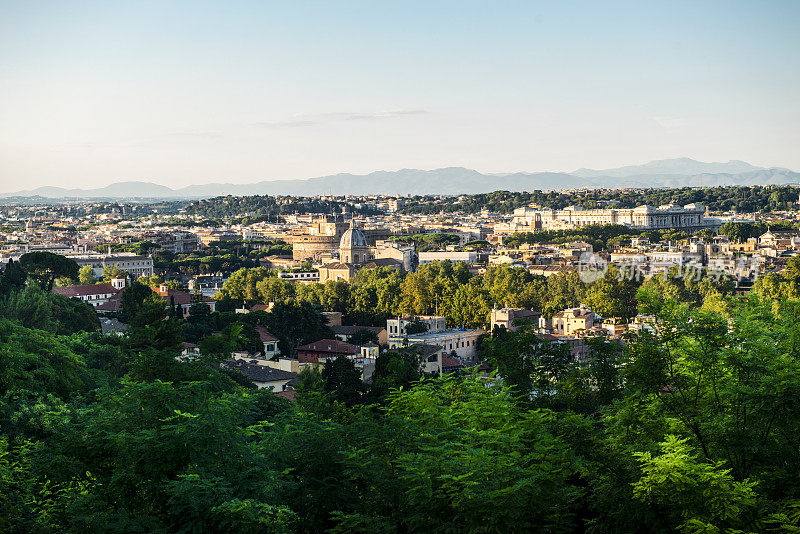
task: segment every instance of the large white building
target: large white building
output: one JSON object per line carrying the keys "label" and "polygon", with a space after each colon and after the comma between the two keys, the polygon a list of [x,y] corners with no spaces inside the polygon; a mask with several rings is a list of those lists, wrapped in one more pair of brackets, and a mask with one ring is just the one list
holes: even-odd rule
{"label": "large white building", "polygon": [[420,265],[424,265],[436,261],[444,261],[448,260],[454,263],[461,262],[469,264],[477,263],[478,255],[476,252],[468,251],[429,251],[427,252],[419,252],[418,256]]}
{"label": "large white building", "polygon": [[656,207],[645,205],[630,209],[584,209],[572,206],[559,210],[541,208],[523,207],[515,209],[510,229],[517,232],[580,227],[590,225],[604,225],[617,224],[643,230],[668,229],[692,230],[718,227],[719,220],[704,217],[706,207],[700,204],[690,204],[683,206],[669,204]]}
{"label": "large white building", "polygon": [[459,357],[469,359],[477,358],[479,338],[487,333],[483,330],[451,329],[446,329],[440,331],[415,334],[409,334],[400,338],[396,338],[390,337],[388,343],[390,349],[396,349],[401,347],[405,344],[412,345],[424,344],[429,345],[436,345],[442,347],[444,353],[449,354],[455,353]]}
{"label": "large white building", "polygon": [[118,294],[126,288],[126,278],[116,278],[111,280],[111,283],[106,283],[87,285],[80,285],[61,287],[53,287],[52,291],[57,294],[70,298],[75,298],[96,307],[106,303],[111,299],[119,296]]}
{"label": "large white building", "polygon": [[87,265],[91,266],[95,277],[100,278],[103,274],[103,270],[107,267],[116,267],[129,273],[137,278],[143,276],[153,276],[154,272],[153,261],[152,257],[139,255],[131,253],[121,252],[122,253],[102,254],[70,255],[66,256],[76,261],[79,267]]}
{"label": "large white building", "polygon": [[[478,343],[481,336],[487,333],[483,330],[447,329],[445,317],[438,316],[418,316],[416,317],[401,317],[387,320],[388,345],[390,349],[396,349],[406,345],[428,345],[439,346],[445,354],[455,354],[462,358],[474,359],[477,355]],[[408,325],[416,321],[423,323],[427,328],[426,332],[408,334],[407,329]]]}
{"label": "large white building", "polygon": [[419,322],[425,325],[428,332],[432,332],[441,331],[446,329],[446,318],[442,316],[408,316],[406,317],[399,317],[387,320],[387,333],[390,338],[401,338],[407,334],[406,327],[415,322]]}

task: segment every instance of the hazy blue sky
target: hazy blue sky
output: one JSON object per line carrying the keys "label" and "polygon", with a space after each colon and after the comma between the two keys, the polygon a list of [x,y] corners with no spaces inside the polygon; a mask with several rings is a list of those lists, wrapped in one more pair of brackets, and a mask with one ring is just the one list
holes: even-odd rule
{"label": "hazy blue sky", "polygon": [[386,169],[464,166],[487,172],[558,170],[611,167],[682,155],[708,161],[746,160],[756,165],[800,167],[800,1],[643,2],[440,2],[160,1],[0,2],[0,189],[8,191],[44,185],[101,186],[118,180],[145,180],[175,186],[214,181],[245,182]]}

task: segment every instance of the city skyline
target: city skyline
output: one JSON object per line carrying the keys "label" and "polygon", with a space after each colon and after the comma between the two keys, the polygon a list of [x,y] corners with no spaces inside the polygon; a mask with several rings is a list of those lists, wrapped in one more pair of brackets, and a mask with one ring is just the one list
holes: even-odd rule
{"label": "city skyline", "polygon": [[335,6],[307,4],[267,5],[257,2],[141,4],[85,3],[78,7],[52,3],[45,7],[7,1],[0,9],[0,73],[0,189],[4,192],[48,186],[95,188],[122,181],[148,181],[175,188],[211,182],[246,183],[406,168],[431,169],[462,166],[486,173],[552,171],[615,167],[666,158],[689,157],[704,161],[743,160],[758,166],[800,169],[797,88],[800,74],[787,66],[797,63],[800,38],[794,30],[800,6],[792,2],[691,4],[577,3],[566,6],[537,3],[521,6],[508,3],[408,3],[398,6],[352,3]]}

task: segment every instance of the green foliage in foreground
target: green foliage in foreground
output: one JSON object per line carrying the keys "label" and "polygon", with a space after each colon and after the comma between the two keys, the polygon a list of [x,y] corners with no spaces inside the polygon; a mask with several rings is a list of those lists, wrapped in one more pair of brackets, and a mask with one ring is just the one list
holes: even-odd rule
{"label": "green foliage in foreground", "polygon": [[[131,327],[122,337],[101,335],[62,310],[57,326],[15,312],[0,318],[0,532],[520,532],[797,532],[800,519],[800,304],[759,287],[748,301],[728,301],[709,290],[654,281],[639,289],[639,306],[656,317],[656,330],[631,339],[624,345],[600,338],[592,342],[590,360],[574,361],[562,345],[542,342],[528,331],[496,332],[483,345],[496,374],[435,377],[423,375],[412,350],[381,354],[370,387],[361,383],[351,361],[343,358],[302,375],[294,404],[268,391],[255,389],[243,376],[221,369],[217,363],[235,340],[248,338],[244,323],[229,324],[208,356],[179,361],[182,322],[144,292],[127,306]],[[281,341],[293,345],[318,324],[299,324],[304,308],[283,306],[262,320],[297,324]],[[44,297],[36,286],[17,287],[4,297],[22,311]],[[775,282],[795,292],[796,279]],[[211,318],[200,314],[195,329]]]}

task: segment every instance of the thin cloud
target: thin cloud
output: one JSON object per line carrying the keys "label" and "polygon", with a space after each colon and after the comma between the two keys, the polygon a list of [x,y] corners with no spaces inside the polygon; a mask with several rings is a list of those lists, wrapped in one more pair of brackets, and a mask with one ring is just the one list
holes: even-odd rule
{"label": "thin cloud", "polygon": [[311,115],[298,115],[294,119],[282,121],[266,121],[254,123],[252,126],[270,128],[284,128],[305,127],[337,122],[342,121],[367,120],[383,120],[408,116],[429,114],[429,111],[421,109],[410,109],[408,110],[393,110],[368,113],[346,112],[334,112]]}

